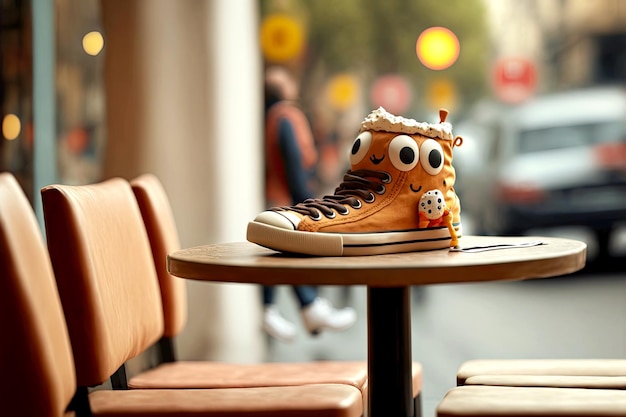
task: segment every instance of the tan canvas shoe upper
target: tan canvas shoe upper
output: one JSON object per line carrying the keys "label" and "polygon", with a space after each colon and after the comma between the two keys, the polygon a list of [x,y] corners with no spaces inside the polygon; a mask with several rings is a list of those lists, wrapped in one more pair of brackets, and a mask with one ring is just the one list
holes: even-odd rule
{"label": "tan canvas shoe upper", "polygon": [[[342,235],[343,240],[352,239],[354,234],[367,234],[414,233],[405,236],[403,241],[412,241],[416,239],[414,232],[427,229],[448,229],[447,240],[443,245],[457,246],[456,231],[460,224],[460,203],[454,189],[455,171],[452,165],[452,149],[462,143],[462,138],[452,136],[452,126],[445,121],[448,112],[442,111],[440,122],[434,124],[422,123],[389,114],[384,109],[379,108],[366,117],[354,142],[350,152],[351,169],[345,174],[343,181],[332,196],[309,200],[294,206],[274,209],[257,217],[255,222],[293,231]],[[396,236],[390,241],[383,241],[385,245],[398,243]],[[267,242],[261,243],[249,235],[249,240],[271,247]],[[405,250],[394,246],[393,251]]]}

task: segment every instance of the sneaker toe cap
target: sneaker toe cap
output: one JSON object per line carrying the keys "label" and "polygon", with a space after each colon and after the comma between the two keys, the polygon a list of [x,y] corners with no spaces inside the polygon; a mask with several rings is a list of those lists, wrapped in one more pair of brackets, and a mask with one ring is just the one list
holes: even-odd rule
{"label": "sneaker toe cap", "polygon": [[277,212],[279,211],[265,211],[256,216],[254,222],[265,224],[284,229],[289,230],[297,230],[300,219],[296,214],[291,212],[285,211]]}

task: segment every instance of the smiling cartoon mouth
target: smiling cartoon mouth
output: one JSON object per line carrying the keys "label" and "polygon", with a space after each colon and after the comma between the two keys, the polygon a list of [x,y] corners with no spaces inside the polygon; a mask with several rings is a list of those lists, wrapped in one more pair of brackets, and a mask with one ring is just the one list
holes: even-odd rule
{"label": "smiling cartoon mouth", "polygon": [[385,156],[384,154],[380,159],[379,159],[374,156],[376,155],[372,155],[370,158],[370,160],[373,164],[377,165],[381,163],[384,160]]}
{"label": "smiling cartoon mouth", "polygon": [[414,184],[410,184],[410,188],[413,192],[417,192],[421,191],[422,187],[421,184],[416,190],[413,185]]}

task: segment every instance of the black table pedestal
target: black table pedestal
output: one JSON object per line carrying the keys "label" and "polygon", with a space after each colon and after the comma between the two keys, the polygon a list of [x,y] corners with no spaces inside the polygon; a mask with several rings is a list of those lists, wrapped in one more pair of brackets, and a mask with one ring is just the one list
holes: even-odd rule
{"label": "black table pedestal", "polygon": [[412,360],[411,337],[410,287],[386,288],[368,287],[368,362],[369,394],[368,399],[369,417],[411,417],[415,414],[412,391]]}

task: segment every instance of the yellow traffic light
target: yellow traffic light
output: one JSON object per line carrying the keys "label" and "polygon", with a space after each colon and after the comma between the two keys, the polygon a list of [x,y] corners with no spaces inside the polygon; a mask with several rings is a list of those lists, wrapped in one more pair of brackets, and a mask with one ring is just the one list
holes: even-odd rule
{"label": "yellow traffic light", "polygon": [[443,27],[432,27],[423,31],[418,38],[416,44],[416,52],[419,59],[427,68],[434,70],[440,70],[447,69],[456,62],[460,52],[460,45],[458,39],[454,33],[448,29]]}

